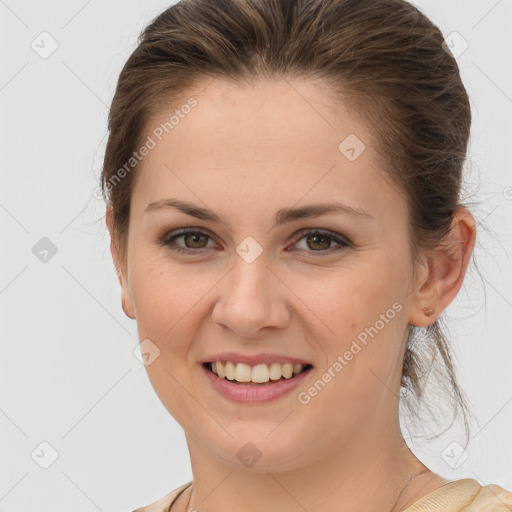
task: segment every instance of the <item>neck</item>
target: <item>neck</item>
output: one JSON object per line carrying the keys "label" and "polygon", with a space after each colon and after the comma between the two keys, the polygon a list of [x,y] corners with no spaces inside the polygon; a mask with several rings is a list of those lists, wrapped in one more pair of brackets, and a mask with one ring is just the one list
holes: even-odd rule
{"label": "neck", "polygon": [[387,428],[380,425],[378,431],[370,432],[368,427],[362,430],[348,442],[340,442],[338,446],[328,446],[321,457],[311,458],[306,461],[305,450],[298,450],[296,460],[305,462],[283,472],[274,467],[255,465],[249,468],[227,464],[193,438],[187,436],[194,479],[189,505],[202,512],[214,512],[228,507],[241,512],[256,512],[262,510],[305,510],[319,512],[331,512],[341,505],[345,512],[368,510],[396,511],[406,496],[415,475],[427,473],[433,475],[411,452],[404,441],[397,424]]}

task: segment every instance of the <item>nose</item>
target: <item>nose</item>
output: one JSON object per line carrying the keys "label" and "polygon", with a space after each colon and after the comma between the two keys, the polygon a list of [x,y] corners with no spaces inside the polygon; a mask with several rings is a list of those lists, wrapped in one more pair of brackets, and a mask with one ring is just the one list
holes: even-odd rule
{"label": "nose", "polygon": [[290,292],[274,270],[269,267],[268,260],[262,256],[249,264],[237,255],[234,265],[218,286],[219,297],[215,304],[212,314],[213,321],[224,329],[228,329],[238,337],[252,338],[259,336],[267,329],[284,328],[288,324],[290,316],[287,300],[287,296]]}

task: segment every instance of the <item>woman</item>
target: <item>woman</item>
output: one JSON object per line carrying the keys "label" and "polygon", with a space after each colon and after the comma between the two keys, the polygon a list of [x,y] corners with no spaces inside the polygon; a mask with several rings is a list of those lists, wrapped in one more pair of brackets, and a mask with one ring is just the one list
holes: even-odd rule
{"label": "woman", "polygon": [[401,393],[422,397],[421,373],[432,363],[417,346],[418,335],[444,363],[448,388],[464,415],[466,405],[455,379],[448,345],[439,325],[439,318],[461,289],[477,233],[472,213],[458,201],[471,121],[469,101],[454,58],[449,52],[438,29],[405,0],[184,0],[166,10],[149,25],[121,73],[109,115],[109,136],[102,175],[112,253],[122,290],[123,310],[136,321],[149,378],[162,403],[185,430],[194,479],[139,511],[225,510],[352,511],[512,510],[512,494],[497,485],[482,486],[472,478],[450,482],[430,470],[408,449],[400,430],[398,410]]}

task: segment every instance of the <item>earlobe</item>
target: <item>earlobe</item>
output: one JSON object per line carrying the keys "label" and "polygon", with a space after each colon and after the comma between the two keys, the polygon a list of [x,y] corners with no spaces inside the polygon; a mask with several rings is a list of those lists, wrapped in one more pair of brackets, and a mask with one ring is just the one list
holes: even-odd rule
{"label": "earlobe", "polygon": [[[128,301],[126,301],[122,294],[121,302],[122,300],[122,308],[126,316],[132,319],[136,319],[133,309],[133,307],[131,299]],[[126,302],[129,302],[129,306],[127,306]]]}
{"label": "earlobe", "polygon": [[472,214],[464,207],[459,207],[454,214],[450,230],[446,238],[436,249],[429,251],[425,258],[424,272],[414,294],[409,319],[410,324],[419,327],[425,327],[433,323],[455,298],[462,285],[474,246],[476,235],[475,223]]}

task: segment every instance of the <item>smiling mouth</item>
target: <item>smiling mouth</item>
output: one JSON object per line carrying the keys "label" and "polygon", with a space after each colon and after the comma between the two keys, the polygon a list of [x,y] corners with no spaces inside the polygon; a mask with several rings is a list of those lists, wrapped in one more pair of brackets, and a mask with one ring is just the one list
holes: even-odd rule
{"label": "smiling mouth", "polygon": [[217,361],[215,362],[204,362],[203,366],[218,377],[232,382],[236,384],[251,386],[257,386],[266,385],[286,380],[290,380],[314,367],[310,364],[273,363],[267,364],[263,363],[252,366],[242,363],[234,363],[230,361]]}

